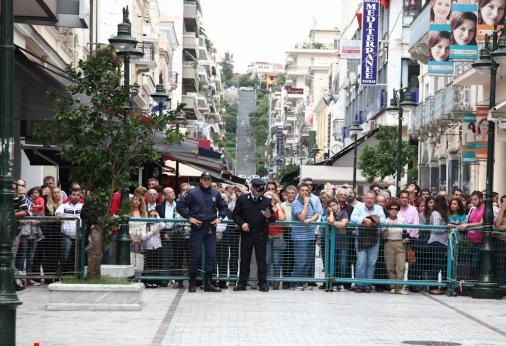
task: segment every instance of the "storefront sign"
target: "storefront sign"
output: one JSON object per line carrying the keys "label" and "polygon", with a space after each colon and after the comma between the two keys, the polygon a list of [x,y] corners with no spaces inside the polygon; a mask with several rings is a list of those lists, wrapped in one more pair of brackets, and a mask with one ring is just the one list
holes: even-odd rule
{"label": "storefront sign", "polygon": [[361,75],[361,84],[368,85],[377,85],[378,55],[378,28],[380,4],[380,0],[363,0],[362,34]]}
{"label": "storefront sign", "polygon": [[360,60],[361,58],[361,41],[359,40],[341,40],[340,43],[340,59],[356,60]]}

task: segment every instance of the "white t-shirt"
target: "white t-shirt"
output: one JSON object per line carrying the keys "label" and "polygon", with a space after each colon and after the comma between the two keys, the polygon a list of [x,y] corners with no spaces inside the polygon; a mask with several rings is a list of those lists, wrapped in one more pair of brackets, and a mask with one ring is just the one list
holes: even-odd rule
{"label": "white t-shirt", "polygon": [[82,203],[78,203],[74,204],[68,202],[59,206],[55,212],[55,216],[71,217],[75,217],[79,219],[79,220],[63,220],[61,228],[62,233],[68,236],[73,239],[76,239],[77,227],[80,224],[80,217],[83,205]]}

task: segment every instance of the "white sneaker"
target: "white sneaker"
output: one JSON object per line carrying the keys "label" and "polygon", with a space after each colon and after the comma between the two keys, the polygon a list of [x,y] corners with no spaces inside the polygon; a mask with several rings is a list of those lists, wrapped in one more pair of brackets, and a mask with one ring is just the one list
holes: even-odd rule
{"label": "white sneaker", "polygon": [[297,286],[296,289],[298,291],[302,291],[306,288],[303,286]]}
{"label": "white sneaker", "polygon": [[347,291],[345,287],[342,285],[341,285],[339,289],[339,292],[346,292]]}
{"label": "white sneaker", "polygon": [[392,288],[390,291],[391,294],[396,294],[396,292],[397,294],[396,289]]}
{"label": "white sneaker", "polygon": [[396,293],[403,295],[408,295],[409,293],[407,290],[403,289],[400,290]]}

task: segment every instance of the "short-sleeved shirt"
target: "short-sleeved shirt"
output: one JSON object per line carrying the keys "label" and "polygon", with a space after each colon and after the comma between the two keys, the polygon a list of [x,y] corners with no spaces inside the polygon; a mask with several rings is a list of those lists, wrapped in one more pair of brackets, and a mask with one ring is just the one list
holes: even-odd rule
{"label": "short-sleeved shirt", "polygon": [[[296,241],[313,240],[315,239],[316,226],[311,224],[307,225],[296,225],[292,226],[292,240]],[[300,221],[298,218],[302,211],[304,207],[304,203],[297,197],[292,204],[292,221]],[[319,214],[319,211],[316,206],[314,206],[310,198],[308,205],[308,209],[306,218],[308,219],[312,218],[315,214]]]}

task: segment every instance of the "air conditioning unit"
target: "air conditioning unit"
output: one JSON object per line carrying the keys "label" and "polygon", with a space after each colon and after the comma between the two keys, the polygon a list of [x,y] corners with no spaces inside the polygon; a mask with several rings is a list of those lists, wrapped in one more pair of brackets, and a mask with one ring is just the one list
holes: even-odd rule
{"label": "air conditioning unit", "polygon": [[351,85],[356,85],[357,83],[357,74],[353,72],[350,72],[349,75]]}
{"label": "air conditioning unit", "polygon": [[371,131],[375,130],[378,126],[377,122],[375,121],[377,120],[370,120],[369,122],[369,126]]}

